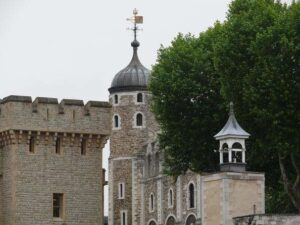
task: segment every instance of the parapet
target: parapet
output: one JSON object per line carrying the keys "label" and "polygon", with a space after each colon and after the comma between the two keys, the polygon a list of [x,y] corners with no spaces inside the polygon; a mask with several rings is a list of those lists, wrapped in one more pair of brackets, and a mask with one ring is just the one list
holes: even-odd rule
{"label": "parapet", "polygon": [[53,132],[76,133],[81,133],[103,135],[109,135],[111,130],[111,106],[108,102],[94,101],[88,101],[85,105],[83,100],[71,99],[64,99],[60,102],[55,98],[37,97],[33,102],[31,96],[18,96],[12,95],[2,99],[0,102],[0,132],[8,130],[23,130]]}

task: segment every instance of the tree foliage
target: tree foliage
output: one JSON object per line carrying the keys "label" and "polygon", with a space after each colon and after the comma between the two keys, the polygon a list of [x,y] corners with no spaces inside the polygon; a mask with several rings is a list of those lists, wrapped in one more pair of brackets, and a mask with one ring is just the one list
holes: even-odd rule
{"label": "tree foliage", "polygon": [[176,176],[189,169],[197,171],[217,170],[218,154],[213,151],[217,144],[213,137],[227,120],[226,105],[229,101],[234,101],[236,106],[237,118],[245,129],[252,134],[247,146],[248,170],[266,171],[267,201],[268,209],[273,212],[284,211],[292,211],[296,207],[300,213],[300,34],[300,1],[294,2],[288,6],[272,0],[236,0],[231,3],[227,16],[227,20],[223,23],[216,23],[213,27],[202,33],[197,37],[190,35],[178,35],[169,47],[160,49],[157,63],[153,68],[150,88],[153,93],[153,109],[161,126],[160,144],[165,153],[166,159],[165,168],[168,173]]}

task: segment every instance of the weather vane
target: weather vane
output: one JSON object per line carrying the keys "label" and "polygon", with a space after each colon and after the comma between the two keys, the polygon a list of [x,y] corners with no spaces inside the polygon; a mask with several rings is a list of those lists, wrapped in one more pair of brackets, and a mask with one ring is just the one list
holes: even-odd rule
{"label": "weather vane", "polygon": [[134,39],[136,42],[137,32],[137,31],[142,30],[136,25],[139,24],[143,24],[143,16],[138,15],[138,13],[137,9],[134,9],[133,11],[133,15],[132,17],[127,19],[127,21],[131,21],[133,24],[134,25],[133,28],[128,28],[131,30],[133,30],[134,34]]}

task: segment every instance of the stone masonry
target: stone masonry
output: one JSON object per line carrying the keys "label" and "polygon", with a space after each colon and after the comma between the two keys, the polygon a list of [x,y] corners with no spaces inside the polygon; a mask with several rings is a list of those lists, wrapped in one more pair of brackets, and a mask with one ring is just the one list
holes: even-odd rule
{"label": "stone masonry", "polygon": [[[82,100],[62,100],[59,104],[56,98],[37,98],[32,102],[31,97],[23,96],[8,96],[1,101],[0,108],[0,143],[1,147],[0,170],[0,225],[59,225],[63,224],[70,225],[103,225],[103,196],[104,174],[102,170],[102,150],[109,136],[111,129],[110,116],[111,118],[111,106],[106,102],[89,101],[85,106]],[[59,193],[63,195],[61,216],[57,218],[53,216],[53,193]],[[58,139],[60,140],[59,153],[56,149]]]}
{"label": "stone masonry", "polygon": [[[234,224],[235,225],[290,225],[299,224],[300,218],[300,216],[298,215],[294,215],[276,214],[259,214],[255,215],[250,215],[239,217],[237,217],[233,218]],[[291,222],[294,221],[298,221],[294,223]]]}

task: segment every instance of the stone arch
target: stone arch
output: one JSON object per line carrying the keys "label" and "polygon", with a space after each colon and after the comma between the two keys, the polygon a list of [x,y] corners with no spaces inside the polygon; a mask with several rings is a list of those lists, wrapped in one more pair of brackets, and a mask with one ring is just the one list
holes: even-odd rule
{"label": "stone arch", "polygon": [[166,225],[175,225],[176,224],[176,220],[174,215],[169,215],[166,220]]}
{"label": "stone arch", "polygon": [[185,225],[195,225],[196,223],[196,218],[195,214],[191,213],[193,214],[190,214],[187,216]]}
{"label": "stone arch", "polygon": [[148,223],[148,225],[157,225],[157,222],[153,219],[151,219]]}

